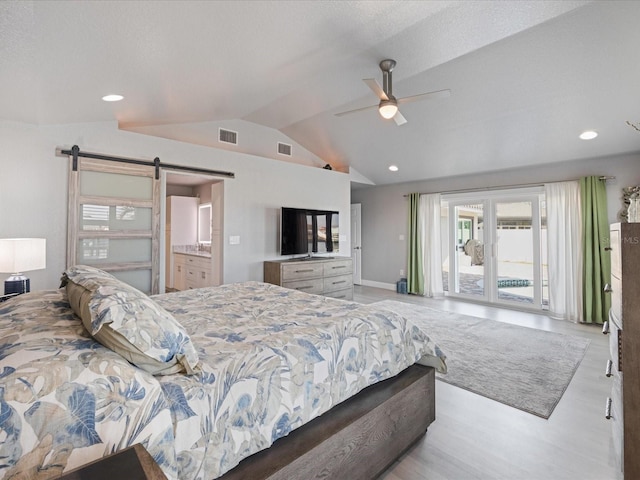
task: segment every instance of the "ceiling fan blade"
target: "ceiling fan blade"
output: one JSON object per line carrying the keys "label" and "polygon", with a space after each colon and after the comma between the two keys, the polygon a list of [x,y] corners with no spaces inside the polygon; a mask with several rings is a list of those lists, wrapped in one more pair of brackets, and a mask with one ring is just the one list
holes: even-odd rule
{"label": "ceiling fan blade", "polygon": [[388,100],[388,97],[382,88],[379,84],[375,79],[363,79],[363,80],[369,87],[380,99],[384,100]]}
{"label": "ceiling fan blade", "polygon": [[399,112],[401,111],[397,111],[393,118],[396,124],[396,125],[400,126],[406,123],[407,123],[407,121],[405,117]]}
{"label": "ceiling fan blade", "polygon": [[378,108],[378,104],[374,105],[373,105],[360,108],[347,111],[341,112],[334,114],[334,115],[339,117],[342,116],[362,111],[371,109]]}
{"label": "ceiling fan blade", "polygon": [[405,97],[397,99],[398,104],[402,104],[417,101],[435,98],[443,98],[451,96],[451,92],[448,88],[443,90],[440,90],[421,94],[412,96]]}

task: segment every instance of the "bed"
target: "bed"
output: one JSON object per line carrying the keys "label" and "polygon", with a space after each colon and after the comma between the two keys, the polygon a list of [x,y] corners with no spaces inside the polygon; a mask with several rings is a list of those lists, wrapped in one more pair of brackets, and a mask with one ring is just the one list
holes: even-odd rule
{"label": "bed", "polygon": [[[336,458],[337,453],[350,458],[351,468],[361,468],[353,458],[375,458],[388,449],[378,470],[386,466],[422,434],[434,417],[433,386],[434,370],[446,371],[445,356],[423,331],[398,314],[375,307],[308,294],[254,281],[146,297],[100,270],[81,266],[67,270],[63,289],[29,293],[0,304],[0,478],[53,478],[78,466],[141,442],[169,479],[308,478],[291,476],[287,468],[313,467],[308,458]],[[372,440],[353,441],[373,433],[382,439],[377,447]],[[376,434],[376,424],[389,431]],[[112,338],[99,337],[110,330]]]}

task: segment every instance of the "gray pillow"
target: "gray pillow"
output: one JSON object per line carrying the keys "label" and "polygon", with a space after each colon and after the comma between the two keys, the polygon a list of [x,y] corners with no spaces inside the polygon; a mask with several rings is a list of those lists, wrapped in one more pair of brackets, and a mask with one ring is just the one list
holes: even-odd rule
{"label": "gray pillow", "polygon": [[143,293],[118,279],[108,273],[93,267],[78,265],[65,270],[63,280],[71,308],[81,318],[84,325],[94,339],[123,357],[135,365],[155,375],[160,375],[184,372],[190,375],[199,371],[199,361],[197,352],[188,334],[179,322],[167,311]]}

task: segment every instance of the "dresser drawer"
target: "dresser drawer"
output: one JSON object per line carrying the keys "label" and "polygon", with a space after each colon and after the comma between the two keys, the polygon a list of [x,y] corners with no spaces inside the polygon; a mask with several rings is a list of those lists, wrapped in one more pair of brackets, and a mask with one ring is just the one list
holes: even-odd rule
{"label": "dresser drawer", "polygon": [[623,327],[622,308],[622,283],[618,277],[611,275],[611,309],[621,328]]}
{"label": "dresser drawer", "polygon": [[345,300],[353,300],[353,287],[348,288],[325,293],[325,296],[338,299]]}
{"label": "dresser drawer", "polygon": [[352,273],[352,262],[350,258],[346,260],[334,261],[329,263],[325,263],[323,267],[324,271],[323,273],[325,277],[327,276],[340,275],[345,274]]}
{"label": "dresser drawer", "polygon": [[621,357],[621,339],[622,331],[617,323],[617,321],[613,315],[613,311],[611,311],[609,317],[609,342],[610,358],[613,363],[613,371],[617,372],[621,371],[621,367],[620,363]]}
{"label": "dresser drawer", "polygon": [[315,263],[311,260],[305,263],[283,264],[281,272],[283,283],[294,280],[301,279],[319,277],[323,277],[323,265],[320,263]]}
{"label": "dresser drawer", "polygon": [[323,279],[324,291],[326,293],[334,291],[339,290],[345,289],[347,287],[351,287],[353,283],[352,274],[348,274],[325,278]]}
{"label": "dresser drawer", "polygon": [[622,465],[624,436],[624,424],[622,398],[621,383],[620,377],[616,374],[611,392],[611,397],[612,401],[610,422],[611,422],[613,446],[616,460]]}
{"label": "dresser drawer", "polygon": [[611,274],[616,276],[620,280],[622,272],[621,269],[621,247],[620,230],[612,228],[610,231],[610,243],[611,251],[610,249],[611,259]]}
{"label": "dresser drawer", "polygon": [[282,284],[283,287],[296,290],[302,291],[306,293],[319,294],[323,293],[323,278],[313,278],[311,279],[306,279],[294,281],[284,282]]}

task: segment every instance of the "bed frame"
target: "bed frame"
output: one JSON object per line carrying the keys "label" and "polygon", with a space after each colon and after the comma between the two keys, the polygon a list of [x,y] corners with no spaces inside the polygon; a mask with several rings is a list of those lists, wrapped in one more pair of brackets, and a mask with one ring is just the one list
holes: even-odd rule
{"label": "bed frame", "polygon": [[278,440],[269,448],[253,455],[225,474],[218,480],[289,480],[332,479],[369,480],[377,477],[424,435],[428,427],[435,419],[435,369],[414,364],[397,376],[369,387],[353,397],[336,406],[326,413]]}

